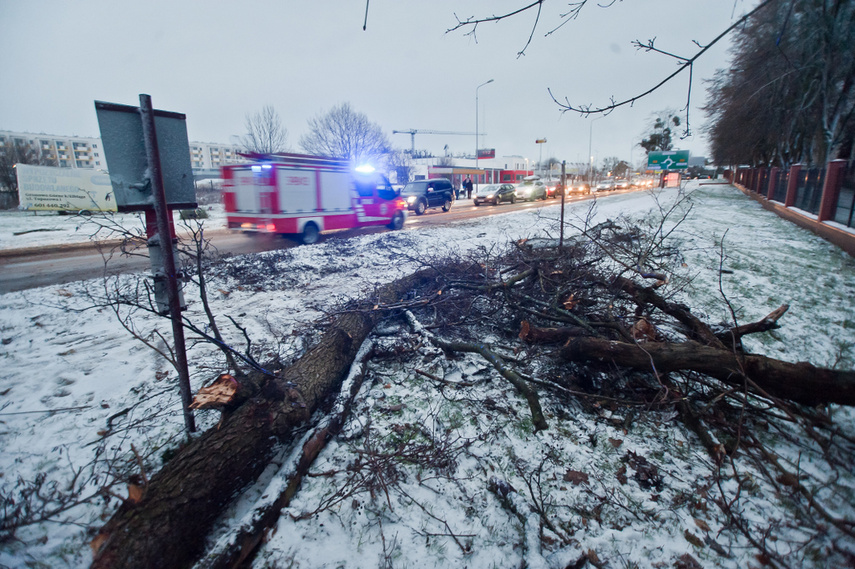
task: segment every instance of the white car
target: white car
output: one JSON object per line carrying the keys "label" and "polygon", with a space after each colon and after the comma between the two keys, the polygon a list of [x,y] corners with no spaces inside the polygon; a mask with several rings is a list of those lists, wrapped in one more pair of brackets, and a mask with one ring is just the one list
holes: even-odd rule
{"label": "white car", "polygon": [[547,197],[547,191],[546,186],[543,181],[538,179],[539,180],[526,181],[516,186],[515,194],[517,200],[532,201],[536,199],[541,199],[545,200]]}
{"label": "white car", "polygon": [[593,189],[593,191],[598,192],[605,192],[614,190],[615,186],[614,181],[610,180],[603,180],[597,184]]}

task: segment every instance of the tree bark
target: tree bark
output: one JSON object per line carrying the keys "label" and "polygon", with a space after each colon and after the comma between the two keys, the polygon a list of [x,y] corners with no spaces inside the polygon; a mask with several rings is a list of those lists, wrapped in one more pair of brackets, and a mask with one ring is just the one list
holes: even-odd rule
{"label": "tree bark", "polygon": [[[855,405],[855,372],[824,369],[805,362],[790,363],[759,355],[741,354],[693,342],[675,343],[646,343],[634,344],[580,336],[561,349],[561,356],[569,361],[592,360],[609,360],[620,366],[643,370],[655,370],[659,373],[678,371],[694,371],[711,376],[733,386],[744,387],[746,377],[771,396],[810,406],[825,403]],[[748,381],[749,392],[753,388]]]}
{"label": "tree bark", "polygon": [[[344,378],[359,348],[383,312],[383,310],[350,312],[338,315],[319,343],[295,364],[264,384],[261,390],[232,413],[218,429],[211,429],[185,447],[152,478],[141,502],[134,504],[124,503],[103,528],[94,542],[93,568],[163,568],[188,566],[202,553],[206,536],[220,513],[243,487],[257,478],[267,465],[275,442],[288,439],[294,427],[306,422],[329,390],[336,388]],[[396,302],[407,292],[428,281],[433,273],[422,271],[389,284],[378,291],[372,300],[378,303]]]}

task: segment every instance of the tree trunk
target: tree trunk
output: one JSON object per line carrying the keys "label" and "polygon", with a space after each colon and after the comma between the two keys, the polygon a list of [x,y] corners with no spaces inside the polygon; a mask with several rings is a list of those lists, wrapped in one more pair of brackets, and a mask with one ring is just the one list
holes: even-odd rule
{"label": "tree trunk", "polygon": [[[94,555],[92,568],[160,568],[189,566],[202,553],[206,536],[220,513],[242,488],[256,479],[268,464],[275,441],[289,439],[292,428],[306,422],[329,390],[337,388],[346,375],[359,348],[383,311],[350,311],[336,317],[327,333],[301,360],[265,384],[260,391],[231,414],[219,428],[210,430],[184,448],[151,479],[140,503],[124,503],[103,528],[93,543]],[[391,283],[377,292],[372,300],[379,303],[396,302],[407,292],[429,280],[431,275],[424,271]]]}
{"label": "tree trunk", "polygon": [[[771,396],[810,406],[822,403],[833,403],[845,405],[855,405],[855,372],[823,369],[804,362],[790,363],[759,355],[741,354],[692,342],[676,343],[646,343],[634,344],[580,336],[561,349],[561,356],[569,361],[592,360],[609,360],[620,366],[643,370],[654,370],[659,373],[678,371],[693,371],[705,374],[737,387],[744,387],[746,377]],[[749,382],[747,390],[759,393]]]}

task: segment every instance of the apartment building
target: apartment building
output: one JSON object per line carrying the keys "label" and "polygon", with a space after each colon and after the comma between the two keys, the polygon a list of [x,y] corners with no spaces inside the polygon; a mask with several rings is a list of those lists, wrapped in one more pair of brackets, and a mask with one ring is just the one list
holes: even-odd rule
{"label": "apartment building", "polygon": [[[58,167],[69,168],[107,169],[106,163],[100,138],[75,137],[7,131],[0,130],[0,154],[7,144],[18,146],[29,146],[47,161],[54,162]],[[222,165],[246,162],[238,154],[241,150],[241,146],[199,142],[190,142],[190,150],[191,166],[194,172],[205,173],[218,171]]]}

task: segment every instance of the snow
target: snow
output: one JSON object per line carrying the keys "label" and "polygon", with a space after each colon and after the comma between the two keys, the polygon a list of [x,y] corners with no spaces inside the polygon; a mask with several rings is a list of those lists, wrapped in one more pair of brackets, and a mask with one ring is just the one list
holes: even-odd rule
{"label": "snow", "polygon": [[[56,212],[34,211],[0,210],[0,252],[7,252],[34,247],[65,247],[89,243],[104,238],[103,232],[99,235],[93,235],[95,228],[89,216],[79,215],[60,215]],[[222,204],[203,206],[209,217],[206,227],[225,230],[225,215]],[[121,226],[144,228],[141,213],[114,213],[109,218]],[[181,225],[178,221],[180,215],[174,211],[174,218],[176,222],[176,230],[181,234]]]}
{"label": "snow", "polygon": [[[344,430],[323,452],[256,558],[254,567],[515,567],[565,567],[590,550],[610,566],[671,567],[681,555],[690,554],[704,566],[747,567],[757,553],[711,502],[718,489],[700,486],[713,469],[709,458],[672,413],[661,413],[656,428],[626,427],[627,419],[604,406],[598,417],[544,398],[550,430],[533,433],[525,401],[482,360],[474,356],[449,361],[414,328],[392,330],[418,347],[408,367],[372,362]],[[0,490],[5,501],[22,482],[44,475],[44,487],[77,488],[86,497],[110,482],[108,470],[137,472],[132,444],[152,471],[183,437],[176,374],[157,352],[131,337],[111,308],[101,302],[105,284],[97,280],[0,295],[0,335],[4,372],[0,380]],[[834,246],[770,213],[730,186],[688,186],[692,208],[672,237],[683,257],[683,275],[691,277],[690,304],[710,322],[733,322],[720,287],[742,323],[760,319],[783,303],[791,304],[779,330],[746,338],[746,349],[783,359],[852,370],[855,341],[855,261]],[[435,228],[423,226],[254,255],[258,279],[238,287],[226,264],[210,276],[209,294],[227,341],[241,346],[243,333],[225,324],[227,314],[244,326],[263,358],[276,353],[287,362],[307,347],[301,333],[340,301],[360,297],[436,255],[491,255],[515,238],[556,236],[557,204],[540,209],[494,215]],[[0,566],[86,567],[92,561],[87,543],[117,504],[116,498],[100,498],[18,531],[18,539],[0,544]],[[0,249],[56,246],[89,241],[91,231],[81,218],[0,212]],[[255,507],[272,499],[294,467],[294,457],[284,448],[276,462],[224,515],[210,541],[211,548],[228,547],[234,530]],[[656,213],[678,198],[677,189],[597,197],[594,215],[596,221]],[[432,463],[420,466],[389,457],[386,470],[372,477],[361,458],[397,439],[429,443]],[[743,515],[761,528],[791,519],[784,500],[761,483],[759,474]],[[791,444],[766,434],[780,459],[819,479],[831,477],[823,462],[811,463],[804,440]],[[194,391],[216,377],[224,365],[211,346],[190,343],[191,384]],[[855,476],[850,472],[831,482],[822,499],[836,515],[854,518]],[[805,566],[823,567],[832,544],[814,557],[798,548],[799,528],[790,528],[771,548]],[[168,338],[168,322],[122,310],[119,315],[156,349],[165,350],[156,328]],[[659,490],[639,486],[624,458],[631,452],[654,463],[667,483]],[[839,429],[852,436],[855,420],[851,409],[834,409]],[[545,507],[568,547],[548,528],[541,534],[537,503]],[[185,289],[190,319],[205,321],[194,288]],[[591,201],[569,206],[570,224],[582,226]],[[219,418],[217,412],[198,412],[200,428],[211,428]],[[223,228],[222,209],[214,208],[205,227]],[[462,386],[441,385],[414,372],[417,368]],[[732,494],[741,482],[725,474],[721,487]],[[584,484],[565,477],[571,470],[589,475]],[[135,283],[132,275],[107,283],[116,286]],[[614,479],[623,467],[630,482],[618,485]],[[511,488],[504,503],[491,488]],[[852,551],[855,545],[838,537],[837,547]],[[378,335],[370,340],[380,345],[390,340]],[[719,284],[719,265],[729,271]],[[728,551],[717,554],[710,541]],[[51,230],[14,235],[35,228]],[[752,465],[739,465],[750,476]]]}

